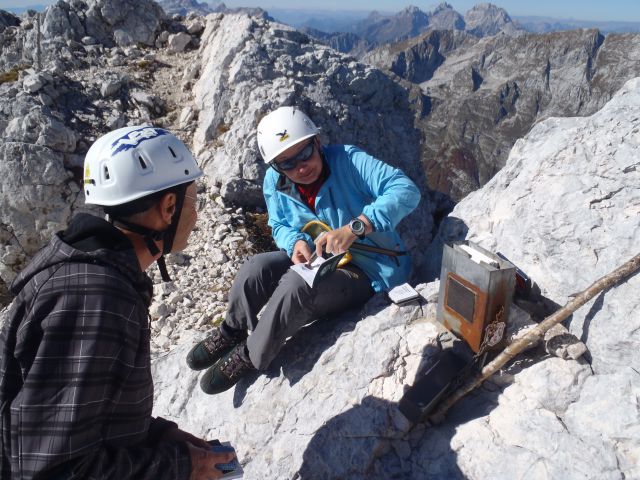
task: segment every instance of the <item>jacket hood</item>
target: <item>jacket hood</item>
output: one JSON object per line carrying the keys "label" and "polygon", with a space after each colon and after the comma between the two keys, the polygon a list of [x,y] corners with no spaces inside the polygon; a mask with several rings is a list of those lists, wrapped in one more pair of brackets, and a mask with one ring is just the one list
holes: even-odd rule
{"label": "jacket hood", "polygon": [[66,230],[56,233],[49,243],[37,253],[25,269],[16,277],[11,286],[12,293],[16,295],[32,277],[44,270],[63,263],[69,262],[102,264],[120,271],[123,275],[131,281],[132,285],[144,298],[146,303],[150,303],[152,292],[152,283],[148,276],[140,270],[139,263],[132,244],[124,234],[107,221],[99,217],[82,213],[74,217]]}

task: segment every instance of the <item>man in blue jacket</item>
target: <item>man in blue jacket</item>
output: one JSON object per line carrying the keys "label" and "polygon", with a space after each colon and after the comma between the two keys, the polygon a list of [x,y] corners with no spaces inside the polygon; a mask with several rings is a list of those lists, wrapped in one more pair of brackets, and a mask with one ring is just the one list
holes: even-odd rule
{"label": "man in blue jacket", "polygon": [[[307,115],[295,107],[282,107],[265,116],[258,125],[257,140],[263,158],[271,166],[264,179],[263,189],[274,239],[281,251],[255,255],[240,268],[230,292],[228,311],[225,319],[212,335],[194,346],[187,356],[187,362],[194,371],[209,368],[201,380],[201,388],[210,395],[230,389],[243,376],[255,369],[264,370],[276,356],[287,338],[315,319],[362,305],[376,292],[384,291],[407,281],[411,266],[409,256],[391,256],[369,251],[351,250],[352,260],[312,288],[296,273],[289,269],[294,264],[310,262],[313,254],[337,254],[347,251],[354,241],[380,249],[403,251],[405,246],[395,230],[399,222],[416,207],[420,199],[419,189],[403,172],[380,161],[354,146],[346,145],[321,146],[319,130]],[[314,220],[326,223],[333,230],[315,239],[301,231],[307,223]]]}

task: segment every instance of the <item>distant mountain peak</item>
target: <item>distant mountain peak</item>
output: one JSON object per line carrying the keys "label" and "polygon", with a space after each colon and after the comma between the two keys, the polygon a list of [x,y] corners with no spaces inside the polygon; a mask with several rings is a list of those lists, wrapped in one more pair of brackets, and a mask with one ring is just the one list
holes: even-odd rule
{"label": "distant mountain peak", "polygon": [[417,6],[410,5],[406,7],[401,11],[404,12],[410,13],[414,13],[423,12]]}
{"label": "distant mountain peak", "polygon": [[156,0],[167,14],[176,14],[185,15],[191,12],[194,12],[203,15],[210,13],[213,11],[210,5],[206,2],[199,2],[196,0]]}
{"label": "distant mountain peak", "polygon": [[449,4],[445,2],[441,2],[430,14],[429,19],[429,25],[431,29],[444,30],[465,30],[465,22],[462,16]]}
{"label": "distant mountain peak", "polygon": [[411,18],[417,21],[422,24],[428,24],[429,20],[428,19],[429,15],[416,6],[408,6],[393,17],[401,18]]}
{"label": "distant mountain peak", "polygon": [[466,30],[477,36],[488,36],[495,35],[503,31],[508,33],[512,33],[520,29],[512,20],[508,13],[502,8],[490,3],[480,3],[468,10],[464,16],[464,20],[466,24]]}
{"label": "distant mountain peak", "polygon": [[449,10],[454,10],[453,6],[445,2],[441,2],[440,4],[436,6],[436,7],[433,11],[434,14],[442,11]]}
{"label": "distant mountain peak", "polygon": [[479,3],[467,11],[465,17],[468,15],[474,16],[475,15],[481,15],[486,17],[490,17],[494,19],[499,19],[505,22],[512,22],[511,18],[505,9],[502,8],[490,3]]}

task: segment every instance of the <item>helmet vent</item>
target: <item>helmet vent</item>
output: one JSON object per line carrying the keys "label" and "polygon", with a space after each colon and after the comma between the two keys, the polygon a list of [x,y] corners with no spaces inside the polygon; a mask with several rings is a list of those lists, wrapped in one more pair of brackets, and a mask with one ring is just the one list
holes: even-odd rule
{"label": "helmet vent", "polygon": [[107,166],[105,164],[104,166],[104,176],[105,180],[109,180],[110,178],[109,170]]}
{"label": "helmet vent", "polygon": [[145,161],[142,156],[138,156],[139,163],[143,170],[146,170],[148,167],[147,163]]}
{"label": "helmet vent", "polygon": [[173,149],[169,146],[168,148],[171,153],[173,157],[173,158],[177,158],[177,156]]}

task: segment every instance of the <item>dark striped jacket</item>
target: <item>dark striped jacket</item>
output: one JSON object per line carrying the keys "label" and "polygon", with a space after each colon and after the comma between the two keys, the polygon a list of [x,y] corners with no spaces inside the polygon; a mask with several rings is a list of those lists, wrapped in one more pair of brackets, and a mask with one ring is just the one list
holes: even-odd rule
{"label": "dark striped jacket", "polygon": [[48,245],[39,252],[13,283],[12,289],[17,295],[9,309],[0,334],[0,442],[2,479],[62,478],[85,479],[187,479],[191,473],[188,449],[184,443],[157,442],[162,430],[172,424],[161,419],[152,419],[153,387],[150,369],[148,310],[152,292],[151,280],[140,270],[137,258],[127,238],[105,220],[84,214],[75,218],[67,231],[58,233]]}

